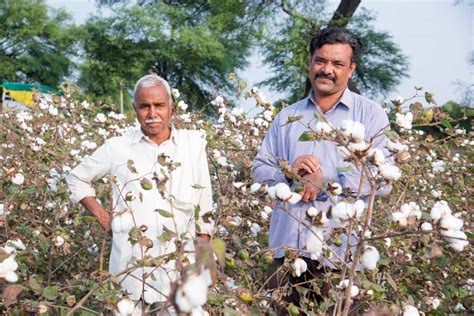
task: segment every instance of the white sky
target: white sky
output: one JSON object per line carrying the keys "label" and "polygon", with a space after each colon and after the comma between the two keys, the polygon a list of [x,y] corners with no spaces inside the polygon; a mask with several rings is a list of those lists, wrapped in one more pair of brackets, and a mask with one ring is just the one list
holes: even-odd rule
{"label": "white sky", "polygon": [[[374,11],[377,15],[375,26],[377,30],[387,31],[393,36],[393,40],[400,46],[404,54],[410,58],[409,78],[404,80],[398,87],[396,91],[389,95],[389,99],[393,99],[399,95],[406,97],[413,95],[413,86],[420,86],[435,93],[435,98],[440,105],[450,100],[459,100],[460,94],[454,83],[458,81],[472,84],[474,80],[474,67],[469,65],[468,61],[469,53],[474,50],[474,0],[464,0],[454,6],[455,0],[420,0],[416,1],[402,0],[363,0],[361,6]],[[81,23],[92,13],[98,13],[94,0],[46,0],[47,4],[54,8],[63,7],[72,14],[76,23]],[[252,56],[250,66],[239,74],[251,85],[267,78],[270,70],[262,64],[262,57],[256,53]],[[270,100],[275,100],[282,96],[277,92],[261,89]],[[251,107],[251,102],[239,101],[245,109]],[[335,8],[339,1],[330,1]]]}

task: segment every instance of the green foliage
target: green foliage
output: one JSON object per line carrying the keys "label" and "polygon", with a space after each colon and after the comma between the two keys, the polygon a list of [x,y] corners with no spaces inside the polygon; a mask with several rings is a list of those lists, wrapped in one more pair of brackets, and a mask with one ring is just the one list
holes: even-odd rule
{"label": "green foliage", "polygon": [[36,82],[53,86],[57,86],[65,76],[70,73],[72,63],[70,57],[75,50],[76,33],[75,27],[68,23],[70,16],[61,10],[48,13],[48,9],[43,0],[5,0],[0,3],[0,81],[25,81]]}
{"label": "green foliage", "polygon": [[[308,45],[313,35],[328,23],[331,12],[327,11],[325,1],[314,0],[312,1],[298,2],[286,10],[288,14],[281,14],[279,19],[268,28],[264,37],[264,44],[262,49],[265,56],[265,63],[269,64],[274,75],[263,83],[272,87],[278,91],[285,91],[289,93],[289,103],[299,99],[304,96],[309,56]],[[376,31],[373,24],[375,16],[366,10],[359,10],[349,22],[347,28],[359,36],[365,48],[357,65],[354,81],[362,94],[374,97],[387,94],[395,88],[406,75],[408,68],[407,57],[403,55],[400,49],[392,40],[391,36],[386,32]]]}
{"label": "green foliage", "polygon": [[225,78],[228,73],[245,65],[251,43],[253,26],[242,23],[245,13],[245,4],[238,2],[205,1],[207,2],[185,2],[174,4],[161,3],[156,5],[147,4],[142,6],[125,6],[116,8],[113,15],[106,18],[94,17],[87,21],[83,28],[84,63],[80,66],[81,73],[79,83],[88,92],[102,99],[111,96],[116,104],[121,81],[130,92],[137,79],[151,70],[166,79],[186,97],[191,107],[201,107],[214,91],[226,92],[231,87]]}

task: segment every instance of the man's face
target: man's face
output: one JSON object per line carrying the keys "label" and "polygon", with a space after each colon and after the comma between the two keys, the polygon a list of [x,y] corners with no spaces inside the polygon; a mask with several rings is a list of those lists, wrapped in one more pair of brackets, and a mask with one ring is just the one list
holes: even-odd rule
{"label": "man's face", "polygon": [[138,120],[145,135],[150,137],[160,135],[163,131],[167,131],[172,111],[171,103],[166,88],[160,84],[152,87],[141,87],[137,90],[134,105]]}
{"label": "man's face", "polygon": [[315,50],[314,54],[310,57],[309,66],[309,77],[311,81],[313,90],[315,91],[316,95],[326,96],[335,94],[345,89],[347,85],[348,81],[356,67],[355,63],[351,62],[352,53],[352,49],[349,44],[325,44],[320,48]]}

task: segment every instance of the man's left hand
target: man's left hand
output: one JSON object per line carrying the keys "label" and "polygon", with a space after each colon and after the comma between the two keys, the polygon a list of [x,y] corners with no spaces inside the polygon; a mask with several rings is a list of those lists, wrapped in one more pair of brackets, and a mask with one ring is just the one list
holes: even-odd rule
{"label": "man's left hand", "polygon": [[306,175],[302,178],[307,181],[305,182],[303,190],[300,194],[302,196],[302,200],[306,202],[316,200],[317,197],[323,185],[323,180],[322,173],[320,172],[315,172]]}
{"label": "man's left hand", "polygon": [[207,234],[198,234],[197,237],[197,242],[201,244],[204,243],[209,243],[211,239],[211,236]]}

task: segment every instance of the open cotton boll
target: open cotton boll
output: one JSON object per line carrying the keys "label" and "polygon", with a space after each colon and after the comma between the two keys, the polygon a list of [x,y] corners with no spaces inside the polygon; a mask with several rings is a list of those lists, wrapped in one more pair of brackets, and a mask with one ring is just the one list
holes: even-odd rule
{"label": "open cotton boll", "polygon": [[269,215],[271,214],[273,210],[272,209],[272,208],[268,206],[264,206],[263,211]]}
{"label": "open cotton boll", "polygon": [[309,207],[307,210],[307,215],[311,217],[314,217],[319,214],[319,211],[314,207]]}
{"label": "open cotton boll", "polygon": [[19,239],[18,238],[14,240],[8,240],[6,243],[4,248],[7,253],[11,253],[17,250],[25,250],[26,248],[26,247],[23,242]]}
{"label": "open cotton boll", "polygon": [[260,225],[257,223],[252,223],[251,227],[250,225],[250,230],[253,236],[257,236],[261,229]]}
{"label": "open cotton boll", "polygon": [[304,260],[300,258],[296,258],[293,264],[293,268],[296,276],[299,277],[307,270],[307,264]]}
{"label": "open cotton boll", "polygon": [[306,240],[306,247],[307,251],[311,254],[311,258],[312,260],[316,260],[321,256],[323,248],[323,231],[324,231],[323,227],[313,226],[310,228],[312,229],[307,231]]}
{"label": "open cotton boll", "polygon": [[355,211],[354,215],[356,219],[359,219],[363,212],[365,208],[365,204],[363,200],[357,200],[353,205],[353,210]]}
{"label": "open cotton boll", "polygon": [[[349,284],[349,280],[347,279],[343,280],[341,280],[339,284],[339,288],[346,289],[348,288]],[[351,291],[351,297],[354,297],[358,295],[359,293],[359,288],[357,286],[353,285],[352,284]]]}
{"label": "open cotton boll", "polygon": [[379,166],[379,168],[380,174],[383,175],[381,176],[388,180],[394,181],[400,178],[401,176],[401,172],[399,168],[397,166],[386,163],[385,163]]}
{"label": "open cotton boll", "polygon": [[328,123],[319,121],[316,125],[315,128],[315,132],[322,135],[329,134],[332,130],[331,126]]}
{"label": "open cotton boll", "polygon": [[11,180],[12,182],[12,183],[19,186],[23,184],[25,179],[22,173],[17,173],[14,177],[13,176]]}
{"label": "open cotton boll", "polygon": [[282,200],[286,200],[290,198],[292,193],[288,185],[284,183],[279,183],[275,186],[276,190],[276,197],[277,197]]}
{"label": "open cotton boll", "polygon": [[404,114],[400,113],[396,113],[396,124],[401,127],[405,129],[409,130],[412,128],[413,114],[410,112],[408,112]]}
{"label": "open cotton boll", "polygon": [[276,199],[276,186],[271,186],[273,187],[268,187],[267,192],[270,198],[272,199]]}
{"label": "open cotton boll", "polygon": [[384,163],[385,161],[385,156],[381,149],[376,148],[372,148],[368,150],[368,155],[376,165],[380,165]]}
{"label": "open cotton boll", "polygon": [[388,140],[386,144],[386,146],[390,151],[395,152],[404,152],[409,150],[408,146],[399,142],[393,142],[389,140]]}
{"label": "open cotton boll", "polygon": [[333,195],[338,195],[342,194],[342,187],[339,183],[335,182],[330,184],[330,193]]}
{"label": "open cotton boll", "polygon": [[4,277],[7,282],[14,283],[18,281],[18,274],[13,271],[7,271],[4,275]]}
{"label": "open cotton boll", "polygon": [[359,122],[350,120],[343,120],[341,124],[340,130],[342,135],[347,138],[351,139],[352,141],[357,143],[362,142],[364,141],[365,133],[365,129],[364,125]]}
{"label": "open cotton boll", "polygon": [[177,289],[175,300],[178,307],[181,312],[189,313],[193,309],[200,306],[204,305],[207,301],[208,286],[209,284],[208,276],[202,271],[200,275],[193,274],[189,275],[185,282]]}
{"label": "open cotton boll", "polygon": [[465,246],[466,246],[470,243],[467,240],[467,235],[463,232],[459,230],[447,230],[445,231],[441,231],[441,235],[442,235],[447,238],[447,239],[450,243],[450,246],[457,251],[463,251]]}
{"label": "open cotton boll", "polygon": [[370,143],[366,143],[363,141],[358,143],[350,142],[348,145],[348,149],[353,152],[363,152],[367,150],[371,145]]}
{"label": "open cotton boll", "polygon": [[342,222],[347,220],[352,216],[354,211],[353,209],[353,205],[349,203],[345,202],[338,202],[331,210],[331,219],[332,219],[337,223],[342,223]]}
{"label": "open cotton boll", "polygon": [[407,224],[407,217],[404,213],[400,212],[393,212],[392,215],[392,221],[396,222],[397,223],[402,226],[406,226]]}
{"label": "open cotton boll", "polygon": [[200,306],[198,307],[196,307],[191,310],[191,316],[209,316],[209,313],[206,311]]}
{"label": "open cotton boll", "polygon": [[378,260],[380,259],[380,256],[378,251],[375,247],[371,246],[365,246],[361,261],[365,269],[372,270],[376,269]]}
{"label": "open cotton boll", "polygon": [[450,214],[445,214],[441,219],[440,223],[440,227],[446,230],[458,230],[462,229],[463,225],[463,221],[460,219]]}
{"label": "open cotton boll", "polygon": [[429,231],[433,230],[433,228],[431,224],[432,223],[424,222],[421,226],[421,230],[424,231]]}
{"label": "open cotton boll", "polygon": [[417,308],[411,305],[405,305],[403,309],[403,316],[419,316],[419,312]]}
{"label": "open cotton boll", "polygon": [[430,213],[431,218],[435,223],[439,221],[442,217],[448,214],[451,214],[452,212],[447,202],[443,200],[439,201],[437,201],[432,208],[431,212]]}
{"label": "open cotton boll", "polygon": [[302,198],[300,194],[293,192],[292,191],[290,198],[288,199],[288,203],[293,204],[297,204],[301,199]]}
{"label": "open cotton boll", "polygon": [[257,191],[261,188],[261,184],[259,183],[255,183],[253,184],[252,184],[250,188],[250,192],[253,193]]}
{"label": "open cotton boll", "polygon": [[158,291],[154,289],[149,286],[147,286],[143,294],[144,300],[147,304],[152,304],[158,302],[160,299],[160,295]]}
{"label": "open cotton boll", "polygon": [[119,312],[120,316],[127,316],[133,313],[135,306],[134,302],[131,300],[127,298],[123,299],[121,299],[117,304],[117,311]]}

